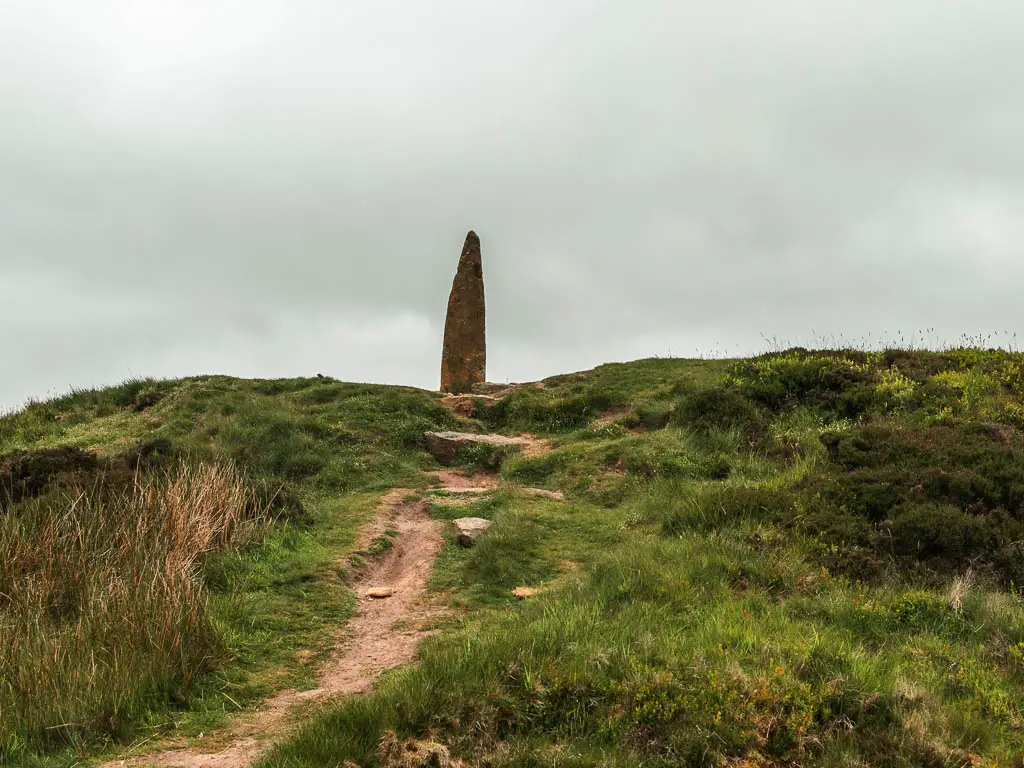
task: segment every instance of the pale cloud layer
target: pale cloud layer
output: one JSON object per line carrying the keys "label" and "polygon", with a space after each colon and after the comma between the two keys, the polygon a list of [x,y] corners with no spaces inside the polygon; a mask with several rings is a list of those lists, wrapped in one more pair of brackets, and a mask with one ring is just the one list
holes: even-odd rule
{"label": "pale cloud layer", "polygon": [[65,389],[146,375],[173,376],[213,372],[252,376],[312,375],[436,387],[444,308],[463,236],[472,227],[482,236],[487,289],[491,379],[522,380],[640,356],[756,352],[767,337],[807,343],[816,336],[859,340],[927,328],[933,341],[955,340],[961,333],[1023,330],[1018,298],[1024,279],[1024,92],[1018,80],[1024,69],[1024,4],[995,0],[867,0],[685,1],[277,0],[108,0],[55,4],[7,0],[0,13],[0,408]]}

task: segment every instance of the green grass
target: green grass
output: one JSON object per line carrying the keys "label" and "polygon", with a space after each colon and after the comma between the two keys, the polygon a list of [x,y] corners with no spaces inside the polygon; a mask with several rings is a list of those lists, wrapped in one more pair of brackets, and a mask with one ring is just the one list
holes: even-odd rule
{"label": "green grass", "polygon": [[482,613],[426,647],[420,667],[388,676],[374,694],[326,713],[263,763],[267,765],[319,765],[344,757],[371,766],[376,741],[387,727],[406,735],[443,734],[443,740],[470,759],[486,756],[500,765],[700,764],[738,755],[809,759],[824,763],[922,764],[943,759],[951,742],[1007,758],[1020,749],[1011,729],[1018,715],[1017,686],[1000,675],[1000,648],[990,641],[993,634],[1021,632],[1017,608],[976,598],[958,614],[936,593],[894,589],[872,594],[826,577],[807,582],[812,570],[788,551],[746,569],[739,564],[751,554],[744,536],[718,536],[628,543],[595,564],[586,583],[545,594],[528,603]]}
{"label": "green grass", "polygon": [[[420,664],[384,674],[372,693],[326,707],[262,760],[259,768],[382,764],[377,748],[385,733],[442,742],[474,766],[878,765],[911,766],[1017,765],[1024,752],[1024,606],[1021,596],[1024,529],[1024,356],[965,348],[943,352],[789,351],[741,361],[644,360],[548,379],[543,389],[522,389],[477,414],[477,425],[508,434],[527,431],[550,438],[555,449],[545,456],[503,458],[503,488],[470,505],[445,505],[442,493],[428,496],[431,513],[441,519],[472,515],[492,520],[491,530],[471,549],[459,547],[449,531],[430,582],[457,610],[421,648]],[[66,445],[103,448],[113,458],[145,439],[168,438],[177,453],[194,459],[229,458],[258,478],[286,485],[307,511],[244,550],[219,555],[205,568],[210,614],[229,654],[175,710],[157,707],[135,727],[138,735],[207,730],[277,686],[308,683],[332,627],[343,621],[352,604],[338,572],[381,493],[392,487],[426,488],[422,472],[434,466],[421,447],[424,429],[473,428],[444,411],[428,392],[309,379],[270,383],[207,377],[176,382],[140,382],[36,405],[0,421],[0,452]],[[517,485],[564,490],[564,502],[520,493]],[[512,598],[517,585],[541,589],[525,602]],[[388,548],[386,534],[360,556]]]}
{"label": "green grass", "polygon": [[440,503],[432,507],[435,517],[446,519],[457,517],[481,517],[492,520],[492,526],[473,548],[458,547],[451,532],[436,565],[432,585],[435,589],[455,591],[455,605],[472,608],[488,605],[508,605],[512,600],[510,591],[519,586],[538,587],[550,582],[575,567],[576,558],[584,557],[618,542],[622,534],[615,528],[613,512],[597,511],[586,506],[505,491],[473,504],[448,507]]}
{"label": "green grass", "polygon": [[[118,718],[105,717],[102,699],[79,701],[86,725],[45,731],[46,737],[5,715],[0,720],[0,761],[31,765],[64,765],[114,744],[155,746],[164,735],[199,735],[224,723],[228,715],[256,704],[277,689],[310,685],[337,629],[352,611],[353,597],[343,581],[342,563],[356,548],[356,531],[371,518],[382,491],[397,485],[423,485],[422,470],[435,465],[420,447],[424,430],[450,428],[456,422],[432,394],[407,388],[340,384],[331,380],[243,381],[222,377],[204,377],[173,382],[138,381],[100,391],[78,392],[0,418],[0,477],[24,469],[34,452],[69,446],[97,452],[102,460],[90,463],[68,454],[81,465],[57,474],[38,499],[18,503],[0,521],[0,534],[13,536],[28,504],[43,508],[41,515],[59,515],[61,489],[66,484],[92,486],[98,473],[130,478],[136,446],[162,440],[170,454],[189,464],[212,460],[232,462],[255,487],[283,488],[283,519],[247,546],[210,556],[202,564],[205,642],[198,676],[180,664],[161,667],[151,685],[136,686],[129,668],[122,665],[119,674],[131,702],[118,704]],[[17,712],[20,688],[0,679],[0,713]],[[102,654],[117,642],[112,636],[93,638],[91,647]],[[54,453],[48,462],[69,461],[64,454]],[[64,631],[61,624],[53,624],[53,637]],[[55,708],[52,722],[64,722]],[[140,650],[154,640],[139,639]]]}
{"label": "green grass", "polygon": [[154,702],[175,703],[188,698],[200,677],[211,671],[224,648],[211,613],[207,585],[199,574],[208,561],[258,542],[276,514],[230,465],[177,465],[160,474],[132,476],[130,487],[120,488],[110,476],[92,487],[59,490],[9,506],[0,524],[0,667],[0,707],[4,714],[0,757],[19,757],[37,747],[83,746],[99,731],[123,737],[152,711]]}
{"label": "green grass", "polygon": [[[563,503],[502,491],[470,506],[432,506],[436,516],[474,515],[493,520],[490,533],[469,551],[449,540],[435,568],[434,588],[446,591],[463,611],[457,624],[423,646],[420,665],[386,675],[372,694],[335,706],[262,760],[261,768],[294,768],[352,761],[363,767],[381,765],[376,746],[385,733],[439,740],[474,765],[511,766],[839,765],[1012,765],[1024,752],[1024,613],[1011,557],[1017,521],[1024,519],[1017,489],[1021,356],[963,350],[942,354],[787,353],[733,363],[647,361],[549,380],[544,390],[523,390],[482,417],[491,427],[549,435],[556,450],[540,458],[511,457],[501,467],[506,483],[561,488],[569,496]],[[510,597],[513,586],[546,587],[523,603]],[[622,412],[611,424],[594,420],[608,407]]]}

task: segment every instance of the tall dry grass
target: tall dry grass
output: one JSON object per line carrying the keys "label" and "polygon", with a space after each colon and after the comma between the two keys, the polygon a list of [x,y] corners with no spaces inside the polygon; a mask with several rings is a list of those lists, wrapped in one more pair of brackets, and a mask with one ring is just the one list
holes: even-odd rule
{"label": "tall dry grass", "polygon": [[0,520],[0,761],[29,747],[36,749],[55,742],[74,743],[101,733],[117,733],[126,721],[148,709],[155,701],[184,696],[199,674],[214,664],[221,648],[208,618],[200,565],[210,553],[246,544],[273,515],[233,466],[224,463],[182,464],[163,474],[136,476],[128,486],[116,489],[99,481],[94,488],[65,490],[11,508]]}

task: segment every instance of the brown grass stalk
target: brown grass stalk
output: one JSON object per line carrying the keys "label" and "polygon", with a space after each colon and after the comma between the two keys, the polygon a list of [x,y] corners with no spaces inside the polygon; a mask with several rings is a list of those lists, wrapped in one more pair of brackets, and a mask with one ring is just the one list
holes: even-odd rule
{"label": "brown grass stalk", "polygon": [[127,488],[110,488],[101,481],[91,488],[64,489],[13,507],[0,520],[0,758],[49,740],[73,741],[119,730],[123,721],[147,709],[153,698],[180,697],[222,650],[208,618],[200,567],[209,554],[247,544],[270,520],[271,510],[252,493],[243,477],[233,466],[221,463],[183,464],[159,475],[138,474]]}

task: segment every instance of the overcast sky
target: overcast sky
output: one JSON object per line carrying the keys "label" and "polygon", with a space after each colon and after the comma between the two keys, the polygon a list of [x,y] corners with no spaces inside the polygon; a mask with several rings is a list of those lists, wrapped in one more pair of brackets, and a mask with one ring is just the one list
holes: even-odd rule
{"label": "overcast sky", "polygon": [[315,374],[437,388],[445,305],[466,229],[481,234],[487,291],[490,379],[527,380],[622,359],[761,351],[766,337],[797,343],[838,336],[852,342],[925,330],[935,344],[987,331],[1024,332],[1024,4],[1015,0],[642,0],[92,0],[80,3],[1,0],[0,31],[0,408],[78,387],[133,377],[216,373],[268,377]]}

